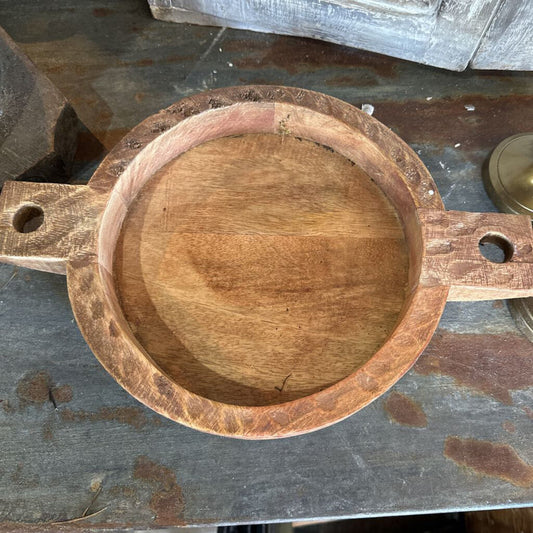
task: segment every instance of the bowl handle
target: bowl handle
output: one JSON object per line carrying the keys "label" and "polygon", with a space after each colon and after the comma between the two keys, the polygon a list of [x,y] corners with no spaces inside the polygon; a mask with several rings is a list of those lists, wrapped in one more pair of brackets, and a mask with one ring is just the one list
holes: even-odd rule
{"label": "bowl handle", "polygon": [[15,182],[6,182],[0,195],[0,261],[34,269],[65,274],[67,259],[95,253],[94,232],[98,216],[102,207],[99,195],[88,186],[45,183]]}
{"label": "bowl handle", "polygon": [[[420,283],[426,286],[450,286],[448,300],[463,301],[516,298],[533,296],[533,234],[530,216],[493,213],[477,213],[424,209],[418,209],[417,214],[422,230],[422,257]],[[493,262],[482,255],[480,245],[491,243],[501,249],[502,262]]]}

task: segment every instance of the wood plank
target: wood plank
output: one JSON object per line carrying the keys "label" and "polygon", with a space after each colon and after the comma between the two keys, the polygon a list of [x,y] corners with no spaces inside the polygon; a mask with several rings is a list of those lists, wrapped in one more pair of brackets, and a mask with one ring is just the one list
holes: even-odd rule
{"label": "wood plank", "polygon": [[165,0],[148,0],[153,15],[160,20],[236,28],[264,32],[309,37],[347,45],[425,64],[455,70],[464,70],[472,57],[487,26],[491,20],[500,1],[493,0],[430,2],[425,7],[394,3],[395,7],[388,3],[365,2],[347,3],[335,1],[303,0],[284,1],[280,0],[265,0],[253,3],[194,0],[179,0],[169,3]]}
{"label": "wood plank", "polygon": [[532,27],[533,13],[533,3],[526,1],[520,2],[504,1],[491,23],[481,42],[480,46],[472,60],[471,67],[479,69],[533,70],[533,31]]}

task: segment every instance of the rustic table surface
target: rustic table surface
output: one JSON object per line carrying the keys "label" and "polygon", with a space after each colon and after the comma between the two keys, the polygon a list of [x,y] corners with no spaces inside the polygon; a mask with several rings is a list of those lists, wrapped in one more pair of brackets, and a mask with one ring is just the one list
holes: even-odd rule
{"label": "rustic table surface", "polygon": [[[307,436],[275,441],[247,442],[205,435],[160,417],[129,396],[101,367],[82,339],[72,315],[64,277],[1,265],[0,270],[0,440],[0,519],[5,530],[17,523],[51,523],[103,511],[72,526],[125,528],[169,525],[243,523],[330,517],[350,517],[533,505],[533,346],[518,332],[504,302],[448,303],[438,330],[419,362],[389,393],[342,423]],[[0,0],[0,23],[42,71],[46,73],[71,102],[81,119],[107,150],[145,117],[185,96],[208,88],[244,84],[285,84],[325,92],[357,105],[373,104],[375,116],[407,141],[430,169],[449,210],[494,211],[481,182],[481,168],[491,149],[504,137],[533,128],[533,73],[449,72],[316,41],[215,28],[171,24],[152,20],[144,0],[74,0],[59,2]],[[102,148],[86,133],[80,137],[75,180],[86,180],[103,156]]]}

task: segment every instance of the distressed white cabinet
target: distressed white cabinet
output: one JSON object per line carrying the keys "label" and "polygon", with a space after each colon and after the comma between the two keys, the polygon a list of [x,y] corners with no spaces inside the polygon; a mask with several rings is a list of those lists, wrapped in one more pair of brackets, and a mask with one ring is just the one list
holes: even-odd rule
{"label": "distressed white cabinet", "polygon": [[486,69],[533,70],[533,0],[505,0],[501,5],[488,30],[483,37],[481,44],[473,58],[471,65],[475,68]]}
{"label": "distressed white cabinet", "polygon": [[317,38],[426,64],[458,71],[463,70],[470,64],[476,68],[533,70],[533,0],[148,0],[155,18],[168,21],[232,27],[257,31]]}

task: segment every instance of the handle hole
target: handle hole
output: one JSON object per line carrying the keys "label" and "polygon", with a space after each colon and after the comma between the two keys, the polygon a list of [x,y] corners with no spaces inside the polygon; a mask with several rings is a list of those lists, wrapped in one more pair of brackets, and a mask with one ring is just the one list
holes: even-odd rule
{"label": "handle hole", "polygon": [[30,233],[35,231],[43,224],[44,218],[44,211],[39,206],[33,205],[27,205],[20,208],[15,214],[13,220],[13,225],[16,231],[20,233]]}
{"label": "handle hole", "polygon": [[512,259],[514,251],[514,246],[507,238],[501,235],[493,233],[489,233],[480,239],[479,246],[480,253],[488,260],[494,263],[506,263]]}

